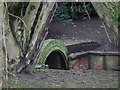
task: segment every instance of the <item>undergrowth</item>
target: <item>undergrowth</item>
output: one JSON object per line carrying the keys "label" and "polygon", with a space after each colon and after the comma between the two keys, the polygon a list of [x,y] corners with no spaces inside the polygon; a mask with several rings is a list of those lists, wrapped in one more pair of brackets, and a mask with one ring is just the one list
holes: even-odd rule
{"label": "undergrowth", "polygon": [[60,2],[59,4],[58,2],[58,7],[55,14],[54,19],[56,21],[62,21],[70,19],[72,19],[72,20],[80,18],[82,16],[88,16],[96,14],[96,12],[92,5],[93,4],[86,2],[88,3],[78,2]]}

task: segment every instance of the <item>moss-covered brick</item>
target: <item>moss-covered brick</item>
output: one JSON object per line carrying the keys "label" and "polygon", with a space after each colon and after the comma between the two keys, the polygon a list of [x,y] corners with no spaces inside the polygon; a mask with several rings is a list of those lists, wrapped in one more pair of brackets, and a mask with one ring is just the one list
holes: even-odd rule
{"label": "moss-covered brick", "polygon": [[47,40],[45,40],[42,48],[41,47],[41,52],[39,57],[38,64],[45,64],[47,57],[54,51],[61,51],[59,52],[63,53],[64,57],[65,55],[66,61],[65,60],[67,66],[68,61],[67,60],[67,52],[68,52],[66,47],[65,47],[64,43],[58,40],[50,39]]}

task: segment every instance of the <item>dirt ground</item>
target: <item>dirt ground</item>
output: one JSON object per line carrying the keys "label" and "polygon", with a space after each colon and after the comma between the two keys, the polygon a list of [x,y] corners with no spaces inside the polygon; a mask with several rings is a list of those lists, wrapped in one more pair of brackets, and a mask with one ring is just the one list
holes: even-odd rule
{"label": "dirt ground", "polygon": [[6,80],[3,85],[3,88],[118,88],[118,72],[116,71],[111,71],[99,70],[101,71],[93,70],[62,70],[54,70],[42,69],[38,71],[37,72],[32,74],[33,75],[27,74],[14,74],[14,76],[12,75],[9,76],[8,82],[8,84]]}
{"label": "dirt ground", "polygon": [[[96,15],[94,16],[92,16],[90,20],[86,17],[81,16],[78,20],[73,20],[75,21],[71,20],[72,19],[62,22],[51,22],[49,29],[49,33],[48,34],[47,39],[50,38],[61,40],[65,43],[66,46],[69,45],[82,42],[89,42],[94,41],[99,43],[100,45],[100,47],[94,50],[105,51],[117,51],[118,49],[116,45],[115,47],[115,44],[116,40],[114,36],[106,26],[104,28],[104,26],[101,19]],[[107,32],[110,38],[110,40],[108,37],[105,31],[106,28],[107,30]]]}

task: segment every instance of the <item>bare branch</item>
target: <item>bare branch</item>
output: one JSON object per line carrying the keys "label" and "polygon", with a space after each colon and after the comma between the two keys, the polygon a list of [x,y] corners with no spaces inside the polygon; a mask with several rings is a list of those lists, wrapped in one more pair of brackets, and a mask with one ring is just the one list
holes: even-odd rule
{"label": "bare branch", "polygon": [[104,23],[102,22],[104,29],[108,38],[110,43],[112,42],[108,33],[106,27]]}
{"label": "bare branch", "polygon": [[[5,49],[5,72],[6,70],[5,78],[8,79],[8,74],[7,76],[8,69],[7,71],[8,66],[8,62],[7,64],[8,59],[7,56],[8,58],[7,54],[6,45],[6,39],[4,38],[3,40],[3,44]],[[4,36],[5,37],[5,27],[4,23],[3,24],[3,28],[2,30],[3,34],[3,38]],[[7,13],[6,6],[5,9],[3,17],[5,18],[6,16],[6,11]],[[5,23],[4,19],[3,19],[3,23],[4,21]],[[5,2],[5,4],[6,4],[6,3]]]}
{"label": "bare branch", "polygon": [[20,20],[21,20],[27,29],[30,30],[26,24],[23,19],[18,16],[15,15],[8,12],[8,15],[12,16],[19,19]]}

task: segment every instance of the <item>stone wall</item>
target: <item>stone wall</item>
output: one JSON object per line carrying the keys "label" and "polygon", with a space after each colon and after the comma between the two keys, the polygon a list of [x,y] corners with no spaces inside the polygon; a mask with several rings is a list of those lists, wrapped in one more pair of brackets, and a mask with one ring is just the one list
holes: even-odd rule
{"label": "stone wall", "polygon": [[77,58],[74,60],[70,62],[69,63],[70,69],[81,70],[85,70],[89,69],[96,70],[111,70],[117,67],[118,65],[118,59],[119,61],[118,56],[108,56],[94,55],[87,55],[89,56],[80,57],[82,58]]}

